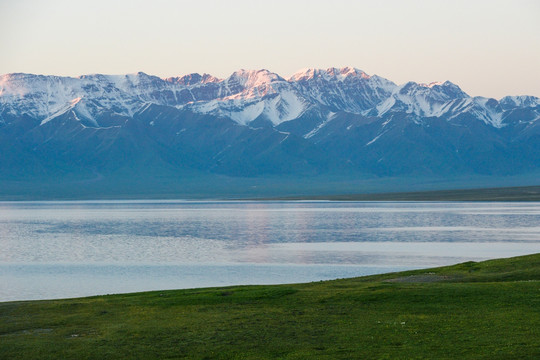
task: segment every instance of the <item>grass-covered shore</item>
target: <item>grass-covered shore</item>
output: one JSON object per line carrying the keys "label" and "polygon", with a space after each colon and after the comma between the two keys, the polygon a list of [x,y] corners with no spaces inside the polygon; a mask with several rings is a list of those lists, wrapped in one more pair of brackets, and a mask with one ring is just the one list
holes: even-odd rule
{"label": "grass-covered shore", "polygon": [[250,286],[153,292],[61,300],[0,303],[0,359],[330,359],[540,359],[540,254],[526,256],[475,263],[471,262],[446,267],[356,278],[294,285]]}

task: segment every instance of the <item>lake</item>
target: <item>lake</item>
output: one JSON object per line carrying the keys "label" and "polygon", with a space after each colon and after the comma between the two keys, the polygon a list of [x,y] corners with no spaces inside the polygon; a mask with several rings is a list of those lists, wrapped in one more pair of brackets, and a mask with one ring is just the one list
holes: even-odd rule
{"label": "lake", "polygon": [[45,202],[0,202],[0,301],[62,298],[152,290],[234,285],[239,284],[268,284],[306,282],[452,264],[465,261],[514,256],[540,252],[540,203],[397,202],[247,201],[49,201]]}

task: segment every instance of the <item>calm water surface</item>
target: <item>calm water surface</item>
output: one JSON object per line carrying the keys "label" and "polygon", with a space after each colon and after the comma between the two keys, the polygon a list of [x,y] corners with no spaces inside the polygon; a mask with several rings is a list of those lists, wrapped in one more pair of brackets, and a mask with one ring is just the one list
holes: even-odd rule
{"label": "calm water surface", "polygon": [[310,202],[197,202],[175,201],[75,201],[71,202],[0,202],[0,301],[72,297],[149,290],[247,284],[264,284],[306,282],[450,264],[464,261],[503,257],[540,252],[540,203]]}

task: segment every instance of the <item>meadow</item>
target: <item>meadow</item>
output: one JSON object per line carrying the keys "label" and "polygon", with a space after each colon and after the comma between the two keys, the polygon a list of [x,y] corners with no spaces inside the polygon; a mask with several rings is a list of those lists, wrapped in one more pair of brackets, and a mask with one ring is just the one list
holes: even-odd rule
{"label": "meadow", "polygon": [[164,291],[57,300],[0,303],[0,359],[330,359],[540,359],[540,254],[512,258],[464,263],[452,266],[329,281],[290,285],[250,286]]}

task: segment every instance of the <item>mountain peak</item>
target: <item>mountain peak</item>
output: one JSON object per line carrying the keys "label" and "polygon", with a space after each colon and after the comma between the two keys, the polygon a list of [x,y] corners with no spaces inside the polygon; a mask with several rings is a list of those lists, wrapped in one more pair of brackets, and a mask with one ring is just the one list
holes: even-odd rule
{"label": "mountain peak", "polygon": [[438,81],[429,83],[418,83],[410,81],[398,87],[398,93],[403,95],[408,94],[417,94],[421,93],[430,94],[429,96],[439,98],[439,100],[448,100],[452,98],[467,98],[469,97],[466,93],[462,91],[460,87],[449,81],[442,82]]}
{"label": "mountain peak", "polygon": [[179,77],[171,77],[163,79],[167,82],[187,86],[202,84],[212,83],[221,81],[221,80],[209,74],[205,73],[202,76],[198,73],[193,73]]}
{"label": "mountain peak", "polygon": [[520,96],[506,96],[501,99],[500,103],[503,108],[508,109],[518,107],[535,107],[540,105],[540,98],[534,96],[522,95]]}
{"label": "mountain peak", "polygon": [[270,83],[278,81],[286,81],[282,77],[277,74],[265,69],[257,70],[249,70],[241,69],[236,71],[228,78],[224,81],[231,82],[236,82],[242,86],[251,88],[252,87],[256,87]]}
{"label": "mountain peak", "polygon": [[319,175],[323,178],[346,175],[355,181],[364,175],[417,177],[426,174],[444,177],[494,174],[513,175],[522,170],[539,172],[540,99],[526,96],[505,98],[501,100],[468,96],[450,81],[421,84],[410,82],[399,86],[388,80],[352,67],[324,69],[306,69],[296,74],[288,81],[267,70],[238,70],[222,81],[208,74],[193,74],[167,79],[141,73],[114,75],[95,74],[76,77],[12,74],[0,76],[0,138],[7,155],[0,162],[0,174],[12,173],[15,180],[24,175],[73,173],[90,174],[86,169],[114,176],[133,166],[134,174],[152,173],[158,177],[174,176],[175,181],[192,171],[223,176],[255,177],[266,175]]}
{"label": "mountain peak", "polygon": [[348,78],[357,78],[366,79],[371,77],[363,71],[359,69],[352,67],[348,67],[338,68],[332,67],[330,68],[324,69],[308,68],[302,69],[297,72],[290,77],[288,81],[304,81],[318,78],[322,78],[328,80],[335,78],[339,80],[344,80]]}
{"label": "mountain peak", "polygon": [[369,78],[370,76],[363,71],[357,68],[351,67],[344,67],[342,68],[330,68],[326,70],[327,73],[334,76],[341,77],[345,78],[350,77]]}
{"label": "mountain peak", "polygon": [[443,82],[439,81],[434,81],[436,82],[426,83],[420,83],[417,85],[423,86],[421,87],[433,88],[435,86],[439,86],[443,85]]}

